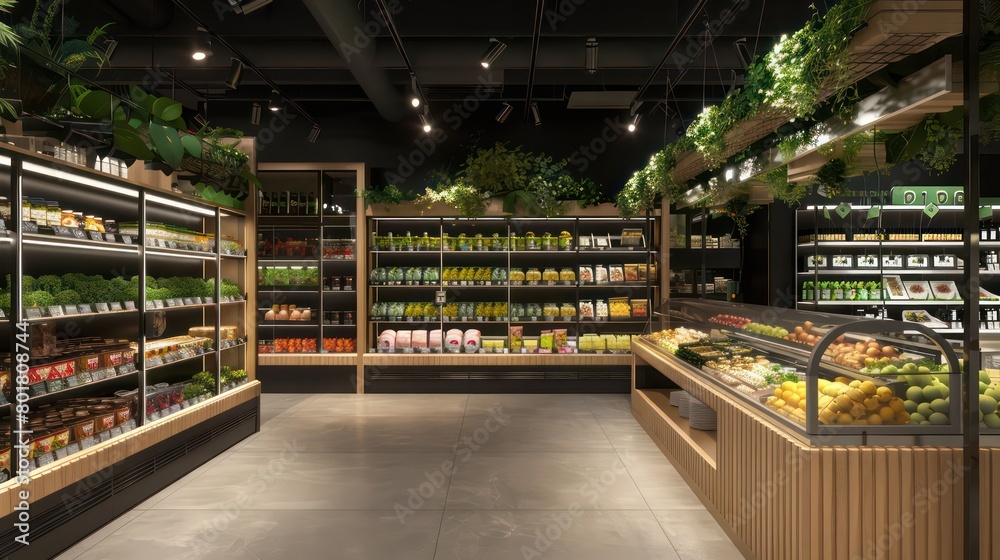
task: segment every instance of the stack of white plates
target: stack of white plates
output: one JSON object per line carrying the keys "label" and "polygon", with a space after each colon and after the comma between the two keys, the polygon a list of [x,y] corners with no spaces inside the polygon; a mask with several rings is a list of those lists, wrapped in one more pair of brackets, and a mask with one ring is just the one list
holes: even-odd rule
{"label": "stack of white plates", "polygon": [[688,392],[682,391],[675,391],[672,396],[679,393],[681,394],[678,397],[678,403],[679,413],[682,418],[689,418],[689,405],[690,401],[694,400]]}
{"label": "stack of white plates", "polygon": [[689,418],[689,423],[691,428],[705,431],[713,431],[717,429],[717,417],[716,412],[703,403],[693,398],[688,398]]}

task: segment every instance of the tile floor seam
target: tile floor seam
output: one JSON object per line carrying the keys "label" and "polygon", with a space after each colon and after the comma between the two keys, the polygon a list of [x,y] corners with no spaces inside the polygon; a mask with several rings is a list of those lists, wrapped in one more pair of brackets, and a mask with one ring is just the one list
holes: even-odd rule
{"label": "tile floor seam", "polygon": [[142,509],[139,507],[160,494],[174,486],[179,482],[184,481],[184,483],[178,486],[158,500],[157,504],[168,498],[179,490],[203,476],[218,465],[215,465],[196,474],[194,471],[202,469],[211,462],[221,463],[230,455],[236,452],[228,450],[213,457],[201,465],[169,484],[159,491],[128,511],[139,511],[143,512],[152,510],[152,506]]}
{"label": "tile floor seam", "polygon": [[[621,455],[617,448],[608,436],[604,426],[598,418],[598,423],[602,431],[611,444],[617,456],[622,460],[630,479],[636,487],[642,499],[651,515],[656,519],[656,516],[647,499],[646,495],[632,476],[632,471]],[[657,518],[657,526],[658,526],[677,557],[682,558],[676,546],[670,538],[663,526]],[[587,405],[590,408],[589,402]],[[663,457],[664,461],[667,458]],[[591,411],[593,415],[592,407]]]}
{"label": "tile floor seam", "polygon": [[150,510],[137,510],[133,508],[125,512],[89,535],[85,538],[75,543],[68,548],[59,553],[60,558],[72,549],[85,543],[90,540],[92,536],[109,526],[122,517],[135,512],[137,514],[124,523],[121,527],[117,527],[114,531],[109,532],[106,536],[97,540],[74,556],[74,560],[82,556],[105,540],[112,536],[143,515]]}
{"label": "tile floor seam", "polygon": [[466,402],[462,417],[462,421],[460,424],[454,451],[452,472],[448,477],[448,484],[442,505],[441,518],[440,517],[438,532],[434,542],[434,550],[431,558],[436,559],[438,547],[441,540],[445,517],[447,514],[447,508],[448,498],[456,466],[457,468],[458,447],[461,443],[462,433],[463,433],[465,421],[468,415],[468,410],[470,395],[466,395]]}

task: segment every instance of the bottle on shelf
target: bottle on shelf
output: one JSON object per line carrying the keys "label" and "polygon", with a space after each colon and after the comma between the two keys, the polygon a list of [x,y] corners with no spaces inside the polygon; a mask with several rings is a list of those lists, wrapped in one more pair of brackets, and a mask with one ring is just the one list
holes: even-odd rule
{"label": "bottle on shelf", "polygon": [[270,195],[265,193],[260,193],[261,195],[259,198],[259,211],[260,215],[270,215]]}
{"label": "bottle on shelf", "polygon": [[300,193],[289,193],[288,214],[293,216],[301,214],[300,209]]}
{"label": "bottle on shelf", "polygon": [[308,194],[306,214],[314,216],[319,214],[318,205],[318,197],[314,194]]}
{"label": "bottle on shelf", "polygon": [[273,214],[282,215],[287,215],[288,211],[288,202],[289,194],[286,190],[285,192],[279,195],[278,207],[277,212],[272,211]]}

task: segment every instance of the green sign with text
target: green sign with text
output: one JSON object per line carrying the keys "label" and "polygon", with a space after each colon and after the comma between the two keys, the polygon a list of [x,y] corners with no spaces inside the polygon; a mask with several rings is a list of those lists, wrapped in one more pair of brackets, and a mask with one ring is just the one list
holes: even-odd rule
{"label": "green sign with text", "polygon": [[891,205],[910,205],[924,207],[932,203],[938,206],[964,206],[964,188],[953,186],[915,187],[896,186],[891,189]]}

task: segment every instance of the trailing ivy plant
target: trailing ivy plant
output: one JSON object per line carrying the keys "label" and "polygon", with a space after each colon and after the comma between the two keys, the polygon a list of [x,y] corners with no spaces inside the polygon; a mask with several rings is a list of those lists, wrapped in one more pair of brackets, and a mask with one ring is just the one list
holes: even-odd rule
{"label": "trailing ivy plant", "polygon": [[405,201],[414,199],[414,194],[410,191],[404,191],[394,184],[383,186],[370,186],[363,191],[355,191],[355,195],[364,198],[366,204],[373,205],[381,204],[388,212],[391,206],[398,205]]}
{"label": "trailing ivy plant", "polygon": [[962,135],[962,129],[946,122],[938,115],[931,115],[923,122],[926,132],[926,137],[923,147],[917,156],[929,169],[940,172],[948,171],[957,161],[957,145]]}
{"label": "trailing ivy plant", "polygon": [[[108,24],[92,29],[84,39],[68,38],[76,36],[79,23],[71,17],[63,17],[61,9],[65,0],[51,0],[47,2],[37,0],[29,21],[14,26],[15,33],[22,38],[24,46],[73,71],[77,71],[88,61],[94,61],[100,69],[106,62],[105,51],[95,44],[105,36]],[[53,29],[57,19],[61,23],[59,28]]]}
{"label": "trailing ivy plant", "polygon": [[775,199],[784,203],[790,207],[797,205],[807,195],[807,186],[787,181],[787,166],[783,166],[759,175],[755,179],[763,182],[766,186],[768,191]]}
{"label": "trailing ivy plant", "polygon": [[740,239],[744,239],[748,233],[749,229],[749,217],[761,207],[758,205],[750,205],[748,195],[742,195],[733,198],[728,201],[725,208],[727,213],[732,217],[735,223]]}

